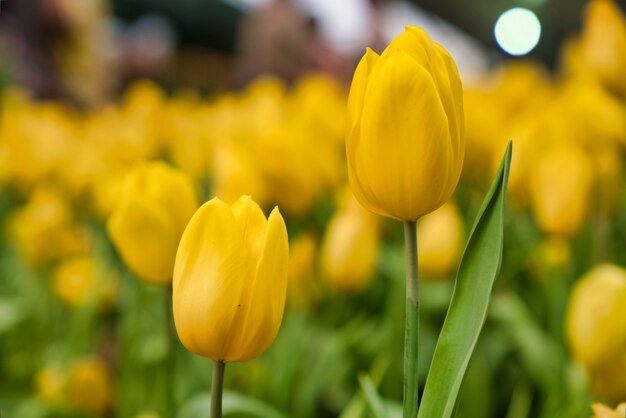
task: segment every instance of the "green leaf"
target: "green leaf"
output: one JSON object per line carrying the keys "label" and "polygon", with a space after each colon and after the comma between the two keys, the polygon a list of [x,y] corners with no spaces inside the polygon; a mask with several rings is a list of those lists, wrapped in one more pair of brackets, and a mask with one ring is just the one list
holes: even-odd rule
{"label": "green leaf", "polygon": [[503,219],[506,193],[512,148],[509,142],[501,165],[482,205],[471,233],[457,275],[453,296],[437,344],[418,413],[418,418],[449,418],[452,414],[463,378],[487,315],[491,291],[501,265],[503,242]]}
{"label": "green leaf", "polygon": [[[224,391],[223,398],[223,408],[222,412],[224,417],[235,416],[241,416],[259,418],[287,418],[285,415],[277,411],[270,406],[252,397],[233,391]],[[211,403],[210,394],[207,393],[193,398],[185,404],[178,415],[178,418],[207,418]]]}

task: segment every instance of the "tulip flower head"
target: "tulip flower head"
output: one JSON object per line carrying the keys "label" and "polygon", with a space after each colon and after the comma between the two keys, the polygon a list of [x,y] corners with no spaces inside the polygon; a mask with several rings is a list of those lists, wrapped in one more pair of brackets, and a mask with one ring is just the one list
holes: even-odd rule
{"label": "tulip flower head", "polygon": [[462,87],[456,65],[445,49],[432,41],[425,31],[417,27],[407,27],[405,32],[393,40],[380,57],[369,48],[355,71],[348,100],[348,130],[346,140],[349,177],[352,191],[363,206],[376,214],[406,221],[413,221],[443,205],[454,192],[461,173],[465,147]]}
{"label": "tulip flower head", "polygon": [[289,249],[285,224],[279,210],[275,208],[267,219],[258,205],[248,196],[243,196],[231,206],[216,198],[204,204],[193,216],[183,234],[176,257],[173,282],[173,306],[176,329],[183,345],[191,352],[218,361],[232,362],[249,360],[263,353],[271,344],[277,335],[282,319],[286,295]]}

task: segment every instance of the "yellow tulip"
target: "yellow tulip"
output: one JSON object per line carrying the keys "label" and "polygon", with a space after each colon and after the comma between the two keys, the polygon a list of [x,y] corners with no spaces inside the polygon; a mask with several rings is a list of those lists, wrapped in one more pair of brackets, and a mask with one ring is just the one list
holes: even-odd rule
{"label": "yellow tulip", "polygon": [[621,96],[626,97],[626,20],[619,7],[611,0],[594,0],[589,3],[584,19],[584,26],[580,44],[582,56],[584,63],[599,79],[607,89]]}
{"label": "yellow tulip", "polygon": [[544,232],[555,235],[570,237],[577,233],[587,215],[593,178],[593,169],[591,160],[584,152],[573,144],[567,146],[555,147],[540,156],[531,174],[531,203],[534,214],[540,227]]}
{"label": "yellow tulip", "polygon": [[570,297],[566,323],[569,342],[574,356],[580,363],[589,368],[594,368],[614,357],[614,353],[621,353],[626,342],[626,318],[623,314],[623,308],[626,303],[626,270],[618,266],[606,264],[595,267],[576,283]]}
{"label": "yellow tulip", "polygon": [[111,378],[107,367],[102,360],[95,358],[87,358],[78,361],[72,367],[69,373],[67,384],[67,398],[70,405],[75,409],[89,413],[96,414],[101,414],[107,410],[111,404],[113,393]]}
{"label": "yellow tulip", "polygon": [[348,130],[346,140],[349,178],[352,191],[363,206],[377,214],[401,220],[412,221],[440,207],[454,192],[461,172],[465,148],[462,87],[455,63],[443,47],[433,42],[425,31],[416,27],[407,27],[405,32],[393,40],[380,57],[369,48],[355,71],[348,102]]}
{"label": "yellow tulip", "polygon": [[328,224],[322,244],[320,257],[322,270],[325,277],[334,288],[344,293],[354,293],[363,290],[371,281],[377,259],[379,242],[379,234],[378,219],[359,205],[349,194],[341,209],[336,213]]}
{"label": "yellow tulip", "polygon": [[138,166],[127,176],[121,196],[108,221],[107,228],[112,241],[126,264],[138,277],[150,283],[165,285],[170,283],[173,271],[176,249],[183,231],[198,205],[195,189],[190,179],[183,173],[161,162],[155,162]]}
{"label": "yellow tulip", "polygon": [[201,206],[191,219],[181,239],[176,258],[173,283],[173,307],[175,324],[181,342],[191,352],[220,362],[244,361],[262,354],[271,344],[277,335],[282,319],[286,295],[289,250],[285,224],[279,210],[275,208],[267,220],[258,205],[248,196],[243,196],[231,206],[215,198]]}
{"label": "yellow tulip", "polygon": [[617,406],[614,410],[604,405],[600,404],[594,404],[592,407],[594,414],[594,418],[624,418],[626,415],[626,401]]}
{"label": "yellow tulip", "polygon": [[465,227],[459,211],[453,203],[449,202],[436,211],[424,217],[419,224],[417,236],[419,249],[418,266],[420,275],[426,279],[448,278],[457,269],[465,243]]}

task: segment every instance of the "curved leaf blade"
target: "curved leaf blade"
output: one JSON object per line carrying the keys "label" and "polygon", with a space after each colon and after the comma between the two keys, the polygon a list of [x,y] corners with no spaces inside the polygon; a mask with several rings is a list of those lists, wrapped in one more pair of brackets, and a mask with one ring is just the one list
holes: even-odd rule
{"label": "curved leaf blade", "polygon": [[435,351],[420,406],[418,418],[449,418],[452,414],[461,384],[487,315],[491,291],[501,265],[503,244],[503,223],[505,200],[512,149],[510,140],[498,171],[479,212],[464,253],[457,275],[454,291]]}

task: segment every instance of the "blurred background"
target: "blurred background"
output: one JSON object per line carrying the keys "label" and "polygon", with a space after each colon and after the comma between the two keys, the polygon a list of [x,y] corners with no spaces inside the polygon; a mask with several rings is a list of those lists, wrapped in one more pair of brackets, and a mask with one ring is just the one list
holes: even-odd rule
{"label": "blurred background", "polygon": [[[172,174],[192,184],[198,206],[216,195],[229,203],[248,193],[268,212],[277,204],[286,218],[290,242],[288,305],[279,337],[267,353],[248,363],[227,365],[225,405],[226,416],[269,418],[370,417],[358,378],[369,377],[383,397],[390,418],[401,417],[404,272],[401,225],[381,219],[362,209],[348,191],[344,145],[347,95],[352,74],[367,46],[380,53],[408,25],[421,26],[454,57],[463,81],[467,148],[462,178],[453,200],[419,222],[418,235],[422,301],[420,368],[422,386],[453,289],[455,272],[475,216],[510,138],[513,144],[503,263],[484,330],[466,376],[455,417],[464,418],[615,418],[611,410],[626,399],[626,194],[624,189],[626,138],[626,3],[622,0],[482,0],[478,1],[300,0],[0,0],[0,416],[14,418],[75,417],[193,418],[208,415],[211,363],[186,351],[178,341],[171,318],[171,286],[144,277],[140,263],[151,265],[172,257],[181,233],[168,223],[169,211],[182,203],[167,185]],[[131,227],[115,232],[110,219],[130,214],[142,221],[128,221]],[[140,261],[124,251],[123,240],[135,242]]]}

